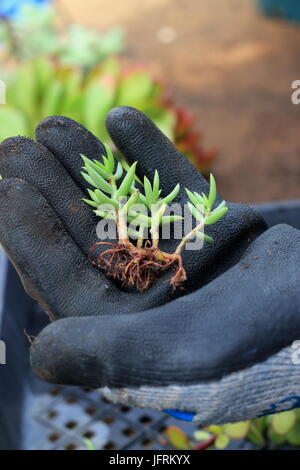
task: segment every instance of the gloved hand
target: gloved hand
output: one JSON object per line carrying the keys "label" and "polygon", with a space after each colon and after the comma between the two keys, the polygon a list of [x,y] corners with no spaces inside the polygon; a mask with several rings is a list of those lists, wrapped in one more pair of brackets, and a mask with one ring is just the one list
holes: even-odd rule
{"label": "gloved hand", "polygon": [[[79,174],[81,163],[79,153],[95,158],[104,151],[102,145],[82,127],[67,118],[53,117],[42,121],[37,130],[38,144],[23,138],[9,139],[0,145],[0,174],[6,178],[0,185],[0,240],[18,271],[28,292],[43,305],[53,319],[61,318],[42,331],[31,350],[32,366],[40,376],[52,382],[104,388],[104,394],[114,401],[160,409],[173,409],[195,413],[202,424],[229,422],[253,417],[285,407],[300,406],[299,389],[300,368],[293,364],[290,344],[300,336],[300,231],[281,225],[266,231],[264,221],[248,206],[229,204],[229,211],[225,218],[208,232],[216,240],[214,244],[204,244],[203,250],[184,252],[184,263],[188,278],[183,291],[173,292],[163,278],[145,293],[122,292],[86,260],[87,249],[95,242],[95,220],[90,209],[81,202],[85,185]],[[130,163],[138,159],[140,171],[152,179],[155,167],[159,171],[162,187],[166,193],[178,182],[192,190],[207,192],[207,183],[187,161],[143,114],[129,108],[118,108],[108,113],[107,128],[114,142]],[[175,241],[171,240],[161,244],[164,250],[172,252]],[[186,198],[183,190],[177,198],[182,205]]]}

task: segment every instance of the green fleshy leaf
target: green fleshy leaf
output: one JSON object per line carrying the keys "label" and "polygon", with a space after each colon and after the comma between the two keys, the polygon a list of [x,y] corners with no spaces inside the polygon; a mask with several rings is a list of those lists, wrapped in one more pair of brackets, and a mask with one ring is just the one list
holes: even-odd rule
{"label": "green fleshy leaf", "polygon": [[[85,169],[88,170],[89,168],[90,167],[105,180],[109,180],[112,176],[112,174],[107,172],[103,167],[100,162],[93,161],[82,155],[81,156],[85,165]],[[92,175],[91,175],[92,177],[94,176]]]}
{"label": "green fleshy leaf", "polygon": [[150,208],[154,201],[153,193],[151,184],[149,180],[145,175],[144,178],[144,189],[145,193],[146,201],[147,206]]}
{"label": "green fleshy leaf", "polygon": [[132,164],[120,186],[116,194],[117,197],[127,196],[130,192],[130,188],[134,180],[137,162],[136,162]]}
{"label": "green fleshy leaf", "polygon": [[96,202],[88,199],[83,198],[82,200],[89,205],[93,207],[97,207],[96,208],[100,205]]}
{"label": "green fleshy leaf", "polygon": [[158,172],[159,171],[155,170],[153,182],[153,194],[156,200],[158,198],[160,194],[159,185],[160,181]]}
{"label": "green fleshy leaf", "polygon": [[193,193],[186,188],[185,189],[185,190],[191,202],[195,207],[200,206],[204,206],[203,198],[197,193]]}
{"label": "green fleshy leaf", "polygon": [[216,183],[213,174],[210,174],[210,187],[209,194],[208,198],[209,208],[212,208],[215,202],[216,198]]}
{"label": "green fleshy leaf", "polygon": [[204,241],[212,243],[213,241],[214,243],[214,239],[211,237],[205,234],[204,232],[198,231],[197,233],[196,231],[196,236],[200,239]]}
{"label": "green fleshy leaf", "polygon": [[108,164],[107,167],[108,170],[111,174],[114,171],[115,161],[113,153],[109,146],[105,143],[104,144],[106,151]]}
{"label": "green fleshy leaf", "polygon": [[224,207],[219,210],[215,212],[210,215],[205,217],[205,222],[207,225],[211,225],[217,222],[225,215],[228,210],[228,207]]}
{"label": "green fleshy leaf", "polygon": [[109,212],[103,211],[99,209],[93,211],[95,214],[103,219],[107,219],[116,221],[116,213]]}
{"label": "green fleshy leaf", "polygon": [[84,169],[92,179],[94,182],[94,186],[110,194],[113,192],[112,188],[108,182],[95,170],[94,170],[90,164],[86,163]]}
{"label": "green fleshy leaf", "polygon": [[140,192],[139,199],[139,200],[141,203],[142,204],[146,206],[147,206],[146,199],[146,197],[142,194]]}
{"label": "green fleshy leaf", "polygon": [[190,211],[192,215],[197,221],[202,222],[204,219],[203,215],[199,212],[199,210],[194,207],[189,201],[187,204]]}
{"label": "green fleshy leaf", "polygon": [[202,192],[202,196],[204,204],[207,209],[211,208],[210,207],[209,201],[206,195],[204,195],[206,194]]}
{"label": "green fleshy leaf", "polygon": [[183,217],[178,215],[173,215],[169,216],[163,216],[161,220],[161,224],[174,223],[178,221],[182,221],[183,219]]}
{"label": "green fleshy leaf", "polygon": [[218,211],[220,211],[218,210],[226,206],[226,201],[222,201],[222,203],[221,203],[210,213],[213,214]]}
{"label": "green fleshy leaf", "polygon": [[135,211],[130,211],[129,216],[130,214],[130,223],[131,223],[136,226],[142,224],[143,224],[148,227],[150,227],[152,223],[152,218],[141,213],[139,213]]}
{"label": "green fleshy leaf", "polygon": [[97,196],[96,191],[92,190],[88,188],[87,187],[87,191],[89,195],[93,201],[98,203],[98,206],[101,202],[102,201],[98,200]]}
{"label": "green fleshy leaf", "polygon": [[140,194],[140,192],[137,188],[135,191],[130,197],[126,203],[123,208],[123,212],[125,213],[128,212],[131,207],[138,202]]}
{"label": "green fleshy leaf", "polygon": [[99,206],[101,204],[108,204],[118,209],[119,207],[118,201],[115,200],[111,198],[100,190],[101,189],[96,189],[94,192],[93,196],[89,193],[95,202],[99,202]]}
{"label": "green fleshy leaf", "polygon": [[87,183],[96,188],[98,187],[96,183],[94,182],[93,178],[92,178],[87,174],[83,172],[81,172],[82,177],[84,178]]}
{"label": "green fleshy leaf", "polygon": [[160,201],[160,204],[168,204],[173,201],[179,192],[180,188],[179,182],[170,193],[164,198]]}
{"label": "green fleshy leaf", "polygon": [[123,174],[123,167],[121,163],[119,161],[117,167],[115,174],[113,176],[114,179],[117,180],[121,178]]}

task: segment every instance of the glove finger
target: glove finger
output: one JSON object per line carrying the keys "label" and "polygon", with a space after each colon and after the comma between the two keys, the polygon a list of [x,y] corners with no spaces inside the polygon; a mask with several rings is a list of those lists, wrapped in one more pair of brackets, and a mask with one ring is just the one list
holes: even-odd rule
{"label": "glove finger", "polygon": [[180,196],[186,199],[184,188],[187,187],[191,190],[208,192],[208,184],[206,181],[195,168],[175,147],[172,143],[145,114],[133,108],[124,106],[114,108],[108,113],[106,123],[107,129],[113,141],[128,161],[130,164],[138,160],[137,172],[141,178],[145,175],[152,181],[155,169],[157,169],[159,173],[162,188],[165,194],[171,192],[175,185],[180,182],[181,188]]}
{"label": "glove finger", "polygon": [[54,325],[47,326],[41,333],[32,353],[32,364],[37,373],[47,380],[59,383],[97,387],[146,387],[190,385],[216,380],[233,372],[247,368],[266,359],[299,338],[300,330],[300,231],[281,225],[271,229],[254,242],[241,262],[202,289],[160,307],[149,310],[140,315],[134,314],[96,317],[92,321],[88,318],[63,319]]}
{"label": "glove finger", "polygon": [[0,145],[0,173],[3,178],[7,178],[14,177],[23,179],[33,186],[37,188],[40,192],[47,200],[64,223],[65,227],[79,247],[86,252],[97,240],[96,231],[96,226],[99,220],[88,205],[81,200],[86,195],[75,183],[70,175],[61,164],[49,151],[46,147],[27,138],[21,137],[14,137],[3,141]]}
{"label": "glove finger", "polygon": [[91,133],[81,125],[75,121],[69,118],[61,116],[50,116],[40,122],[36,129],[36,135],[37,141],[44,145],[61,163],[66,169],[80,188],[85,192],[88,185],[83,179],[80,173],[83,165],[81,154],[89,158],[98,159],[103,155],[107,155],[104,145]]}
{"label": "glove finger", "polygon": [[69,236],[51,207],[39,192],[20,179],[11,178],[0,181],[0,241],[19,274],[28,294],[40,303],[52,319],[68,316],[85,315],[95,315],[95,312],[101,313],[101,306],[106,300],[109,291],[111,296],[116,296],[116,291],[109,281],[101,281],[100,273],[92,267],[83,253]]}
{"label": "glove finger", "polygon": [[101,390],[102,394],[110,401],[114,403],[163,410],[176,410],[185,413],[191,413],[193,422],[205,426],[213,424],[223,424],[249,420],[270,414],[277,413],[300,407],[300,394],[299,341],[295,341],[291,346],[284,348],[264,361],[237,372],[232,373],[218,380],[185,386],[149,387],[110,389],[106,387]]}

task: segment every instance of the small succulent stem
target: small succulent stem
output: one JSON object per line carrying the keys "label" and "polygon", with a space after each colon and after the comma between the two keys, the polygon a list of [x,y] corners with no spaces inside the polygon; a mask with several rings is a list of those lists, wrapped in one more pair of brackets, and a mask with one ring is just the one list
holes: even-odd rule
{"label": "small succulent stem", "polygon": [[179,244],[176,249],[174,253],[176,255],[180,255],[183,250],[185,247],[185,246],[194,235],[195,237],[196,232],[197,232],[203,229],[205,225],[205,221],[204,220],[200,223],[192,230],[185,236],[184,236]]}
{"label": "small succulent stem", "polygon": [[119,241],[119,243],[124,243],[128,242],[127,222],[126,217],[126,216],[121,208],[117,212],[117,226]]}
{"label": "small succulent stem", "polygon": [[160,207],[153,208],[151,211],[151,217],[152,221],[151,226],[151,233],[152,245],[154,248],[158,248],[159,240],[159,231],[160,221],[167,207],[167,204],[163,203]]}
{"label": "small succulent stem", "polygon": [[157,248],[159,243],[159,233],[157,229],[152,229],[151,233],[152,237],[151,235],[152,241],[152,247]]}
{"label": "small succulent stem", "polygon": [[139,234],[137,242],[137,246],[138,248],[142,248],[143,247],[144,237],[144,229],[145,227],[142,223],[139,228]]}
{"label": "small succulent stem", "polygon": [[152,247],[157,248],[159,243],[159,231],[157,221],[157,214],[153,213],[152,216],[151,230],[150,231],[151,233]]}

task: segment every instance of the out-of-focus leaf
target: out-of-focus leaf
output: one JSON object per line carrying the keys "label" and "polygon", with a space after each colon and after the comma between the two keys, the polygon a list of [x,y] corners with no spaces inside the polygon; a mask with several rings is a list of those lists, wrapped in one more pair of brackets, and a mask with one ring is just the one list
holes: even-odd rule
{"label": "out-of-focus leaf", "polygon": [[276,444],[281,444],[285,442],[286,440],[286,436],[275,433],[271,426],[269,427],[267,432],[268,438],[270,441]]}
{"label": "out-of-focus leaf", "polygon": [[151,93],[153,85],[153,81],[148,73],[143,71],[139,71],[134,73],[129,73],[126,77],[125,75],[119,85],[118,94],[116,105],[123,106],[121,105],[134,106],[138,107],[138,103],[146,100]]}
{"label": "out-of-focus leaf", "polygon": [[87,450],[96,450],[96,449],[93,443],[90,439],[84,439],[84,442],[86,446]]}
{"label": "out-of-focus leaf", "polygon": [[36,118],[37,109],[36,108],[36,84],[33,67],[31,63],[24,63],[18,70],[11,84],[8,85],[7,90],[7,104],[16,106],[16,108],[21,110],[28,116],[32,119]]}
{"label": "out-of-focus leaf", "polygon": [[250,429],[249,433],[247,435],[247,439],[259,446],[262,447],[265,445],[265,439],[263,435],[261,427],[259,423],[256,423],[256,420],[255,420],[251,422]]}
{"label": "out-of-focus leaf", "polygon": [[219,435],[218,435],[215,441],[215,444],[214,444],[217,449],[224,449],[228,446],[230,442],[230,438],[225,434],[221,434]]}
{"label": "out-of-focus leaf", "polygon": [[38,104],[39,106],[40,101],[43,97],[44,93],[46,93],[49,86],[55,75],[53,66],[50,61],[42,58],[39,58],[33,62],[33,73],[35,74],[35,78]]}
{"label": "out-of-focus leaf", "polygon": [[28,136],[28,123],[26,118],[22,112],[15,109],[7,105],[2,105],[0,108],[0,141],[12,136],[19,135]]}
{"label": "out-of-focus leaf", "polygon": [[64,84],[56,80],[57,81],[52,81],[50,86],[48,87],[47,92],[44,97],[44,99],[41,107],[42,113],[42,118],[49,116],[54,115],[60,114],[63,102],[65,90]]}
{"label": "out-of-focus leaf", "polygon": [[300,446],[300,421],[297,421],[290,431],[286,434],[286,436],[287,442],[291,444],[291,445]]}
{"label": "out-of-focus leaf", "polygon": [[100,136],[103,131],[105,118],[107,113],[112,106],[113,108],[113,104],[115,93],[115,85],[112,78],[107,75],[107,81],[104,76],[100,82],[94,82],[89,84],[84,94],[82,112],[82,118],[87,128],[93,133]]}
{"label": "out-of-focus leaf", "polygon": [[70,73],[68,77],[64,82],[64,91],[63,100],[61,106],[61,114],[69,117],[75,120],[80,120],[81,116],[81,111],[83,99],[81,83],[82,79],[79,73]]}
{"label": "out-of-focus leaf", "polygon": [[201,430],[194,432],[194,438],[198,441],[204,441],[208,440],[211,436],[211,434],[209,432]]}
{"label": "out-of-focus leaf", "polygon": [[217,434],[217,435],[221,433],[222,433],[223,429],[222,426],[218,425],[212,425],[208,426],[207,430],[213,434]]}
{"label": "out-of-focus leaf", "polygon": [[271,421],[271,425],[274,432],[280,435],[283,435],[287,433],[291,430],[294,425],[296,421],[296,416],[295,411],[291,410],[285,412],[273,415]]}
{"label": "out-of-focus leaf", "polygon": [[171,444],[174,448],[182,450],[187,450],[191,449],[191,444],[189,439],[185,433],[179,428],[175,426],[170,426],[166,429],[165,433]]}
{"label": "out-of-focus leaf", "polygon": [[225,433],[231,438],[234,439],[241,439],[245,438],[250,429],[250,423],[249,421],[245,421],[243,422],[225,424],[223,428]]}

